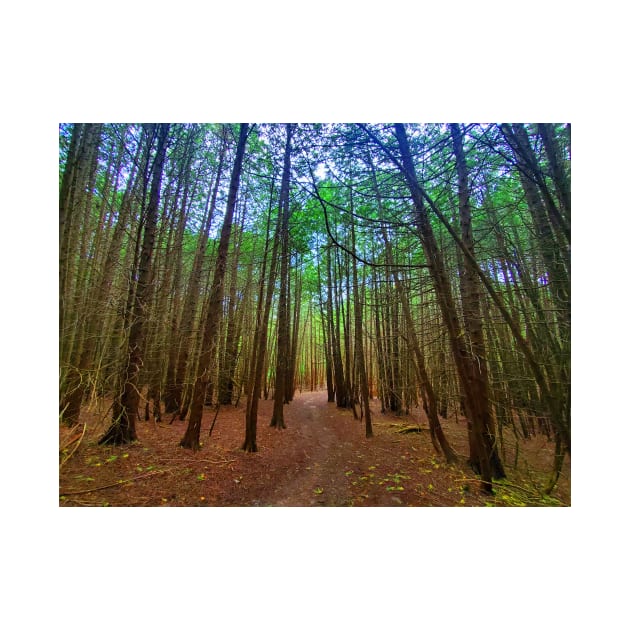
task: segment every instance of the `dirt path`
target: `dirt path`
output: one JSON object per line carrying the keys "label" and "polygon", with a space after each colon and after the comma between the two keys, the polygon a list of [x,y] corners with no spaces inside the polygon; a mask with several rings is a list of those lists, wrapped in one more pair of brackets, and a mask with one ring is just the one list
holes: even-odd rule
{"label": "dirt path", "polygon": [[[286,473],[276,486],[263,494],[257,504],[280,506],[354,506],[358,505],[397,506],[413,504],[413,493],[423,491],[423,485],[411,481],[417,478],[417,463],[426,460],[425,473],[434,474],[437,461],[426,432],[419,435],[398,435],[392,427],[409,422],[410,418],[386,421],[380,413],[375,414],[375,436],[368,440],[365,436],[365,424],[355,418],[351,410],[340,409],[333,403],[328,403],[325,391],[302,393],[284,410],[288,429],[302,448],[302,456]],[[426,487],[436,488],[436,484],[429,482]]]}
{"label": "dirt path", "polygon": [[[459,464],[449,466],[434,451],[426,427],[426,419],[416,411],[408,416],[382,415],[378,401],[372,401],[374,438],[365,438],[365,424],[354,418],[352,410],[340,409],[328,402],[325,391],[299,393],[284,409],[287,429],[279,430],[269,427],[273,401],[261,400],[258,427],[258,453],[246,453],[241,450],[244,433],[244,407],[221,407],[212,436],[208,433],[216,411],[206,407],[202,424],[202,448],[197,453],[177,446],[187,426],[182,422],[138,422],[138,443],[113,447],[97,446],[98,439],[109,423],[107,404],[81,415],[88,428],[79,447],[59,470],[60,506],[419,506],[508,505],[535,504],[531,497],[523,499],[506,489],[492,498],[479,494],[477,482],[466,465],[467,439],[465,422],[443,421],[444,430],[453,446],[462,456]],[[533,473],[543,484],[552,465],[553,445],[542,437],[519,444],[519,461],[527,476],[519,480],[518,471],[508,470],[510,481],[519,485],[531,482]],[[558,496],[564,505],[570,502],[570,476],[559,485]],[[400,426],[417,423],[424,428],[420,433],[400,434]],[[508,444],[504,460],[508,467],[514,459],[513,449]],[[60,445],[67,438],[60,427]]]}
{"label": "dirt path", "polygon": [[356,460],[359,448],[358,439],[361,434],[358,426],[348,427],[348,423],[353,420],[355,425],[359,424],[353,417],[351,412],[337,410],[334,404],[328,403],[326,392],[319,391],[306,393],[299,396],[285,409],[286,420],[297,433],[305,449],[303,466],[297,467],[290,476],[266,497],[272,504],[279,506],[314,505],[350,505],[351,497],[345,492],[347,463]]}

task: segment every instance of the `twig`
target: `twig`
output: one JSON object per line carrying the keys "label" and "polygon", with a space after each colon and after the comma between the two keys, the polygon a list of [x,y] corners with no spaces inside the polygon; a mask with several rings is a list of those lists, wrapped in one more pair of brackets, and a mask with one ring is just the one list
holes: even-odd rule
{"label": "twig", "polygon": [[115,483],[105,485],[99,487],[76,491],[64,492],[60,492],[60,496],[68,496],[89,493],[101,490],[124,485],[131,483],[136,480],[163,473],[168,472],[169,468],[164,470],[152,471],[138,475],[126,480],[121,480]]}
{"label": "twig", "polygon": [[67,448],[71,444],[76,441],[75,445],[71,452],[64,458],[60,464],[60,468],[70,459],[81,443],[84,436],[86,432],[87,427],[87,423],[84,423],[83,430],[80,436],[78,435],[68,442],[63,448]]}
{"label": "twig", "polygon": [[209,438],[212,434],[213,429],[215,425],[217,418],[218,417],[221,405],[217,402],[217,407],[215,415],[210,428],[209,431],[208,436]]}
{"label": "twig", "polygon": [[191,458],[185,459],[181,459],[177,458],[179,459],[161,460],[166,462],[189,463],[198,463],[196,462],[208,463],[216,465],[221,464],[233,463],[237,460],[233,459],[212,460],[210,459],[195,459]]}

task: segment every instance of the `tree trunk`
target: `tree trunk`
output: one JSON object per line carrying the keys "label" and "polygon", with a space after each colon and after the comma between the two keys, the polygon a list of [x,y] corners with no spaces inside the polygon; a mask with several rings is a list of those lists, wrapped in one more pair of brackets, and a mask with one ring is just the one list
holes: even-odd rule
{"label": "tree trunk", "polygon": [[237,298],[237,287],[240,249],[243,233],[243,226],[246,214],[245,208],[243,208],[240,227],[238,234],[238,240],[234,248],[233,257],[230,274],[229,293],[227,319],[223,357],[219,362],[220,366],[217,399],[219,405],[231,405],[233,401],[235,371],[236,371],[242,314],[242,301]]}
{"label": "tree trunk", "polygon": [[339,319],[338,309],[336,305],[336,296],[337,292],[336,275],[333,278],[332,269],[332,246],[327,249],[328,314],[329,326],[329,337],[331,346],[333,362],[333,373],[335,385],[335,396],[337,407],[347,407],[347,393],[345,387],[344,369],[341,355]]}
{"label": "tree trunk", "polygon": [[173,348],[174,354],[169,363],[172,368],[172,377],[167,383],[166,387],[165,406],[168,413],[178,412],[185,415],[183,405],[183,392],[187,369],[190,367],[192,345],[194,344],[194,325],[199,299],[202,276],[203,263],[205,258],[210,230],[216,206],[227,146],[227,127],[223,127],[222,131],[221,144],[217,169],[212,189],[207,196],[202,229],[198,239],[194,258],[184,302],[179,330],[180,334],[181,345],[178,355]]}
{"label": "tree trunk", "polygon": [[[255,332],[252,348],[252,355],[250,360],[251,368],[248,381],[248,394],[245,418],[245,437],[242,449],[247,452],[254,452],[258,450],[256,441],[258,406],[263,383],[263,374],[266,363],[268,327],[277,272],[277,260],[278,254],[280,225],[282,214],[279,208],[273,243],[271,258],[268,272],[266,272],[268,247],[267,240],[261,275]],[[273,196],[273,179],[270,195],[270,204],[267,223],[267,233],[269,233]],[[267,284],[265,290],[265,273],[267,273]]]}
{"label": "tree trunk", "polygon": [[443,258],[438,248],[424,203],[422,190],[418,182],[408,143],[406,132],[402,124],[396,124],[395,128],[402,159],[403,174],[409,187],[415,209],[415,220],[429,266],[442,316],[447,329],[460,381],[460,385],[466,405],[469,418],[479,442],[477,451],[480,457],[480,471],[482,479],[482,489],[487,492],[492,492],[491,445],[481,439],[483,428],[488,421],[488,417],[484,417],[482,408],[477,406],[476,397],[479,393],[479,383],[475,381],[475,375],[469,354],[464,341],[458,315],[452,295],[450,282],[445,270]]}
{"label": "tree trunk", "polygon": [[99,440],[99,444],[119,444],[128,443],[136,440],[135,420],[138,412],[139,396],[138,383],[143,357],[143,339],[146,316],[147,299],[150,289],[151,268],[159,207],[161,182],[170,124],[159,124],[157,131],[158,143],[154,162],[150,196],[147,210],[136,286],[130,286],[130,293],[135,288],[133,300],[131,323],[127,347],[128,351],[122,378],[122,392],[109,429]]}
{"label": "tree trunk", "polygon": [[[352,272],[354,290],[353,294],[354,298],[355,347],[359,385],[360,397],[365,418],[365,424],[366,438],[373,437],[368,380],[363,344],[363,314],[362,303],[363,297],[359,289],[357,265],[356,257],[353,257]],[[351,224],[352,246],[356,253],[356,238],[355,234],[354,223]]]}
{"label": "tree trunk", "polygon": [[188,425],[185,434],[180,442],[180,446],[194,450],[198,450],[200,446],[199,442],[203,409],[207,388],[210,378],[210,371],[213,358],[215,354],[219,322],[224,291],[224,279],[234,212],[236,205],[239,185],[248,132],[248,123],[241,123],[239,129],[239,136],[236,154],[231,176],[226,209],[217,252],[216,266],[209,298],[209,303],[204,326],[202,348],[193,388]]}
{"label": "tree trunk", "polygon": [[286,124],[286,140],[283,171],[280,198],[280,212],[282,217],[280,235],[281,250],[280,257],[280,290],[278,306],[278,329],[273,413],[271,419],[270,426],[280,429],[286,428],[283,411],[285,400],[289,360],[290,342],[289,331],[290,327],[289,316],[290,316],[288,294],[289,266],[289,234],[288,230],[289,216],[289,195],[291,160],[291,150],[292,124]]}
{"label": "tree trunk", "polygon": [[[416,334],[407,292],[402,285],[397,270],[394,265],[393,248],[383,223],[381,229],[381,234],[385,247],[386,268],[393,278],[396,295],[396,301],[400,303],[407,330],[407,342],[411,349],[414,359],[413,364],[416,370],[422,393],[423,401],[426,400],[425,410],[429,420],[430,434],[433,446],[438,453],[443,452],[448,463],[453,463],[457,461],[457,455],[444,434],[438,415],[438,407],[437,398],[426,369],[425,360]],[[371,156],[368,153],[368,163],[379,210],[379,217],[382,221],[384,217],[381,197]]]}
{"label": "tree trunk", "polygon": [[[504,478],[505,474],[496,446],[494,421],[490,409],[488,375],[486,359],[486,352],[483,334],[480,301],[481,286],[476,271],[471,265],[469,259],[465,258],[462,264],[462,271],[460,283],[464,328],[470,343],[470,352],[467,348],[466,362],[469,366],[476,406],[475,415],[471,417],[469,408],[468,417],[472,419],[472,433],[470,441],[472,465],[481,469],[489,463],[491,475],[496,478]],[[475,255],[470,202],[470,194],[468,186],[468,172],[464,153],[462,135],[458,124],[451,124],[450,128],[457,167],[459,210],[462,240],[472,257]],[[467,407],[472,407],[470,399]]]}

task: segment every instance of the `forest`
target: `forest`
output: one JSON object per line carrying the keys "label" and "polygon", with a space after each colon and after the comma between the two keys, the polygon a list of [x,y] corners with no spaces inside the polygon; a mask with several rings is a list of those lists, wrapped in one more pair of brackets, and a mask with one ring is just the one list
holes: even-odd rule
{"label": "forest", "polygon": [[570,505],[571,409],[571,221],[571,125],[564,123],[372,123],[368,124],[262,123],[66,123],[59,125],[59,505],[107,505],[482,506]]}

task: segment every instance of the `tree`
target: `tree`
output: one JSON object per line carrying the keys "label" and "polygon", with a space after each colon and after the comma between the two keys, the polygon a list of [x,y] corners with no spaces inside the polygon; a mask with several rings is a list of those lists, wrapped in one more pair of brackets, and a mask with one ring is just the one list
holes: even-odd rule
{"label": "tree", "polygon": [[474,357],[468,351],[464,342],[463,333],[453,298],[451,286],[434,234],[424,202],[424,193],[418,181],[404,125],[396,123],[395,132],[401,156],[400,167],[409,188],[413,201],[415,213],[414,220],[427,258],[443,321],[448,333],[455,363],[457,368],[465,406],[475,446],[471,453],[471,464],[479,469],[485,492],[491,492],[493,474],[497,477],[505,476],[502,467],[492,467],[498,460],[493,435],[486,430],[489,420],[483,403],[485,385],[482,371],[476,368]]}
{"label": "tree", "polygon": [[[258,450],[256,438],[257,434],[258,405],[262,388],[263,373],[266,362],[268,330],[274,289],[277,273],[277,263],[282,213],[279,209],[277,217],[277,225],[274,233],[271,257],[268,256],[269,238],[266,239],[259,288],[254,336],[250,357],[250,368],[248,377],[247,398],[247,404],[245,414],[245,438],[241,448],[247,452],[254,452]],[[273,198],[273,186],[274,180],[272,176],[271,182],[270,203],[267,215],[266,232],[270,234],[271,217]]]}
{"label": "tree", "polygon": [[111,426],[99,440],[99,444],[119,444],[128,443],[136,440],[135,420],[138,412],[139,396],[138,385],[143,356],[143,339],[146,314],[147,299],[150,288],[151,269],[159,207],[161,181],[165,158],[170,124],[160,124],[153,132],[157,137],[157,148],[152,170],[151,188],[149,202],[147,207],[139,263],[137,281],[130,284],[129,301],[131,305],[130,326],[127,348],[127,355],[122,378],[122,389],[119,400],[115,406]]}
{"label": "tree", "polygon": [[[352,257],[352,266],[354,294],[354,312],[356,360],[359,378],[361,401],[363,412],[365,417],[366,437],[369,438],[373,436],[373,431],[371,417],[369,389],[367,372],[363,346],[364,342],[363,323],[363,297],[359,288],[357,261],[356,257]],[[353,250],[356,249],[356,236],[353,224],[352,226],[352,244]]]}
{"label": "tree", "polygon": [[280,289],[278,305],[278,328],[276,362],[276,368],[273,412],[270,425],[279,429],[286,428],[283,411],[287,389],[288,372],[289,368],[289,343],[290,313],[288,295],[289,269],[289,196],[291,161],[291,139],[293,131],[293,127],[290,123],[285,125],[286,131],[286,139],[279,208],[280,269]]}
{"label": "tree", "polygon": [[494,421],[491,414],[489,399],[489,388],[485,346],[481,314],[481,291],[480,282],[470,258],[475,256],[475,248],[472,230],[472,216],[468,183],[468,171],[465,158],[461,131],[458,124],[449,125],[452,138],[457,172],[459,211],[461,240],[471,256],[463,259],[460,281],[463,327],[469,343],[466,349],[465,363],[468,368],[471,381],[471,397],[467,396],[465,402],[470,423],[469,439],[470,443],[470,459],[474,468],[489,470],[491,475],[497,478],[505,477],[505,473],[497,451]]}
{"label": "tree", "polygon": [[206,196],[201,228],[197,238],[195,251],[184,300],[179,329],[180,344],[175,343],[171,344],[171,356],[169,362],[169,372],[166,388],[166,412],[177,412],[183,421],[188,411],[184,400],[184,386],[187,371],[190,367],[191,357],[195,342],[195,336],[194,325],[201,293],[203,264],[207,257],[207,250],[210,231],[216,210],[217,201],[227,148],[227,127],[224,126],[220,132],[221,136],[219,154],[213,184]]}
{"label": "tree", "polygon": [[224,279],[233,218],[236,204],[248,132],[248,123],[240,123],[237,148],[231,175],[229,191],[224,219],[217,252],[216,263],[204,325],[200,356],[193,388],[188,425],[185,434],[180,442],[180,446],[197,451],[200,447],[199,441],[204,402],[210,377],[210,370],[217,343],[217,334],[224,291]]}

